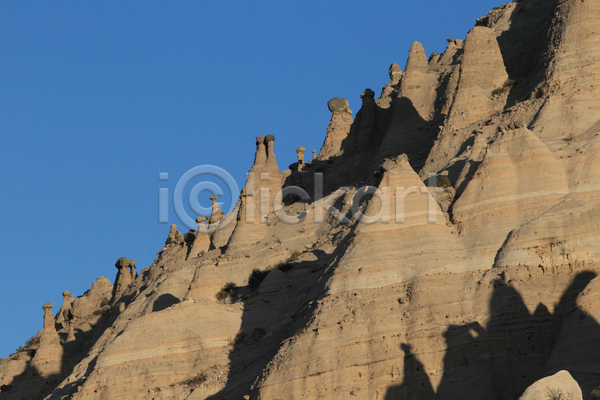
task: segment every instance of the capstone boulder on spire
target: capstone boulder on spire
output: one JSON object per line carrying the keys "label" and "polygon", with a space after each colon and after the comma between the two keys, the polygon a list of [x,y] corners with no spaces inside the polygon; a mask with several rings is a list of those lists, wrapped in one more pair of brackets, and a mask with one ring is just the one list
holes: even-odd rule
{"label": "capstone boulder on spire", "polygon": [[212,206],[211,215],[209,219],[209,224],[215,224],[219,222],[225,218],[225,214],[220,207],[219,202],[218,204],[217,200],[219,196],[215,194],[215,195],[210,196],[210,198],[209,198],[212,202]]}
{"label": "capstone boulder on spire", "polygon": [[389,82],[393,85],[397,84],[400,80],[402,76],[402,71],[400,66],[396,63],[392,63],[388,71],[390,78],[391,82]]}
{"label": "capstone boulder on spire", "polygon": [[62,323],[71,319],[71,313],[72,307],[74,300],[74,296],[70,292],[65,290],[62,294],[63,296],[63,303],[59,311],[56,316],[56,323]]}
{"label": "capstone boulder on spire", "polygon": [[301,146],[296,149],[298,160],[298,165],[300,165],[304,164],[305,160],[304,159],[304,154],[306,151],[306,149],[302,146]]}
{"label": "capstone boulder on spire", "polygon": [[326,132],[326,136],[322,147],[319,153],[318,158],[323,160],[332,157],[342,155],[342,141],[348,136],[353,120],[351,115],[352,111],[350,110],[348,101],[345,98],[337,97],[332,99],[327,103],[330,111],[332,112],[332,116]]}
{"label": "capstone boulder on spire", "polygon": [[54,329],[55,331],[55,325],[54,316],[52,312],[53,304],[51,303],[45,303],[42,308],[44,311],[44,321],[43,328],[46,329]]}
{"label": "capstone boulder on spire", "polygon": [[111,304],[115,304],[120,297],[123,292],[132,281],[132,275],[130,269],[135,266],[135,260],[130,260],[125,257],[120,257],[115,264],[115,266],[118,270],[113,289]]}
{"label": "capstone boulder on spire", "polygon": [[335,112],[342,111],[351,114],[352,112],[349,107],[349,103],[345,98],[339,97],[337,97],[330,100],[329,99],[328,106],[329,110],[333,113]]}
{"label": "capstone boulder on spire", "polygon": [[63,358],[63,349],[60,343],[60,339],[55,326],[55,321],[52,311],[53,303],[47,303],[42,306],[44,313],[44,325],[43,330],[38,333],[39,341],[39,346],[35,353],[34,357],[31,361],[31,365],[36,368],[36,373],[44,377],[60,374]]}

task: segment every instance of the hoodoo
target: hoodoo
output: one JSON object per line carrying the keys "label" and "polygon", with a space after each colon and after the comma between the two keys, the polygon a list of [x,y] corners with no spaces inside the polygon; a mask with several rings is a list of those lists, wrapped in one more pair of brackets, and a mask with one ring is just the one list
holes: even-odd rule
{"label": "hoodoo", "polygon": [[43,376],[49,377],[60,373],[62,363],[63,349],[61,345],[59,336],[56,330],[54,317],[52,311],[53,303],[46,303],[43,307],[44,313],[43,326],[43,330],[38,333],[39,342],[39,346],[36,351],[31,363],[39,372]]}
{"label": "hoodoo", "polygon": [[257,148],[254,165],[250,169],[245,187],[241,192],[236,224],[229,240],[228,247],[240,249],[254,245],[266,236],[268,221],[273,222],[273,200],[282,187],[282,180],[274,153],[273,144],[275,139],[274,135],[256,137]]}
{"label": "hoodoo", "polygon": [[342,143],[349,133],[350,128],[353,122],[348,101],[343,98],[338,97],[331,99],[328,103],[328,107],[332,114],[330,122],[328,126],[324,143],[318,156],[319,159],[327,159],[332,157],[339,156],[342,152]]}

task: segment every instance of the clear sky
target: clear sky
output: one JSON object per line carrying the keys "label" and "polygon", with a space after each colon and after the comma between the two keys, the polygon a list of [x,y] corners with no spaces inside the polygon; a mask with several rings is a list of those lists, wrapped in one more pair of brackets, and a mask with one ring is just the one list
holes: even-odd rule
{"label": "clear sky", "polygon": [[[167,188],[172,195],[177,180],[191,167],[210,163],[229,171],[241,188],[254,156],[256,136],[274,134],[276,154],[281,171],[296,160],[295,147],[320,150],[330,116],[326,103],[332,97],[347,97],[354,112],[359,111],[361,91],[370,87],[378,94],[389,79],[387,71],[392,61],[404,68],[411,42],[422,41],[427,53],[444,51],[447,38],[464,38],[476,19],[501,3],[489,0],[359,1],[148,1],[22,2],[0,1],[0,251],[0,357],[6,357],[42,327],[42,304],[52,301],[57,312],[65,289],[80,297],[100,275],[115,281],[115,261],[122,256],[135,259],[138,271],[150,265],[166,239],[169,225],[158,223],[158,188]],[[169,222],[187,231],[176,218],[171,206]],[[160,172],[169,172],[169,181],[158,182]],[[200,203],[207,207],[211,201],[201,196]]]}

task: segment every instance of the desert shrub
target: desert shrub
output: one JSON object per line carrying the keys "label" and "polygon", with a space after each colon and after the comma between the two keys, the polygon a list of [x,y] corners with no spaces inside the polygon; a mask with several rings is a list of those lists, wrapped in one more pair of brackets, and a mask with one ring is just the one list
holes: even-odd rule
{"label": "desert shrub", "polygon": [[248,283],[251,288],[256,289],[257,289],[266,277],[270,271],[269,269],[263,270],[261,270],[257,268],[255,268],[252,272],[248,280]]}
{"label": "desert shrub", "polygon": [[298,258],[302,256],[303,253],[300,251],[294,251],[286,261],[283,261],[277,264],[272,268],[270,269],[278,269],[283,272],[287,272],[294,268],[294,262],[299,259]]}
{"label": "desert shrub", "polygon": [[185,381],[184,383],[192,387],[198,387],[203,383],[207,381],[208,379],[207,373],[204,371],[192,378]]}
{"label": "desert shrub", "polygon": [[508,91],[514,86],[515,86],[517,82],[515,80],[511,79],[507,79],[503,84],[501,87],[497,88],[492,91],[492,96],[496,96],[504,93]]}
{"label": "desert shrub", "polygon": [[230,342],[230,346],[231,345],[234,347],[238,347],[244,344],[247,337],[247,334],[242,330],[240,330],[236,335]]}
{"label": "desert shrub", "polygon": [[452,184],[450,180],[447,176],[439,176],[437,179],[437,186],[440,187],[446,188],[452,186]]}
{"label": "desert shrub", "polygon": [[548,389],[546,396],[549,400],[571,400],[573,399],[573,395],[571,393],[567,392],[568,393],[563,393],[561,389]]}
{"label": "desert shrub", "polygon": [[104,314],[108,309],[108,307],[102,307],[96,310],[92,313],[95,316],[100,316]]}
{"label": "desert shrub", "polygon": [[266,335],[266,331],[262,328],[258,327],[259,328],[254,328],[252,332],[248,335],[244,330],[240,330],[234,338],[230,339],[229,344],[234,347],[247,346],[256,343]]}
{"label": "desert shrub", "polygon": [[25,344],[25,348],[27,349],[38,346],[40,342],[40,338],[35,336],[33,336],[27,340]]}
{"label": "desert shrub", "polygon": [[28,350],[32,348],[33,347],[37,347],[39,344],[40,339],[38,337],[32,336],[34,337],[29,338],[24,345],[20,346],[15,351],[20,352]]}
{"label": "desert shrub", "polygon": [[222,301],[226,299],[229,295],[228,293],[223,290],[223,288],[221,288],[215,295],[215,297],[218,301]]}
{"label": "desert shrub", "polygon": [[106,297],[104,297],[101,302],[100,306],[102,307],[107,306],[110,304],[110,299]]}
{"label": "desert shrub", "polygon": [[252,332],[250,336],[250,339],[253,341],[257,341],[259,340],[266,335],[266,331],[262,328],[258,327],[260,328],[255,328]]}
{"label": "desert shrub", "polygon": [[568,143],[572,143],[575,139],[575,137],[574,133],[570,133],[569,135],[568,133],[568,137],[567,135],[563,140]]}
{"label": "desert shrub", "polygon": [[219,374],[220,366],[216,364],[204,370],[197,375],[189,379],[181,381],[181,382],[169,384],[171,388],[175,387],[178,385],[186,385],[195,388],[200,387],[204,383],[208,381],[213,376]]}
{"label": "desert shrub", "polygon": [[225,300],[225,299],[233,294],[237,288],[236,284],[232,282],[227,282],[215,295],[216,299],[220,301]]}

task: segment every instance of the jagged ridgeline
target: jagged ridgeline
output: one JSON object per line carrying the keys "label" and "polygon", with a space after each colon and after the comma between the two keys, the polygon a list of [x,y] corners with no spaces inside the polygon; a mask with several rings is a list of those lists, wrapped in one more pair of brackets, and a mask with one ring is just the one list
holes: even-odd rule
{"label": "jagged ridgeline", "polygon": [[[464,40],[450,39],[444,53],[427,55],[420,43],[412,44],[404,72],[397,63],[389,67],[390,79],[378,98],[371,88],[361,93],[362,106],[353,119],[347,100],[334,97],[328,105],[332,115],[320,153],[309,156],[299,140],[296,162],[281,173],[275,157],[274,136],[257,137],[255,162],[234,211],[225,216],[214,197],[212,215],[198,218],[198,228],[182,235],[174,225],[155,262],[137,276],[134,260],[118,259],[115,285],[100,277],[86,294],[75,299],[69,292],[55,319],[49,304],[44,306],[44,329],[10,357],[0,361],[1,399],[375,399],[582,399],[600,399],[600,280],[596,277],[600,252],[600,6],[599,0],[520,1],[499,7],[477,21]],[[282,207],[272,205],[276,192],[294,187],[282,196]]]}

